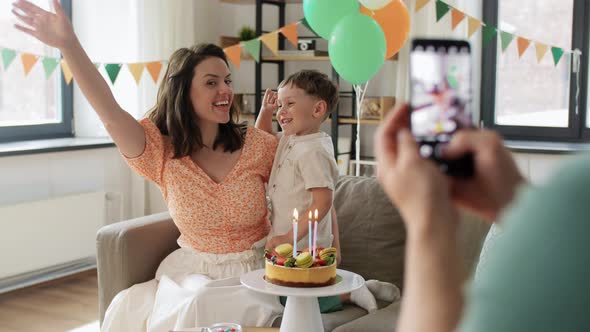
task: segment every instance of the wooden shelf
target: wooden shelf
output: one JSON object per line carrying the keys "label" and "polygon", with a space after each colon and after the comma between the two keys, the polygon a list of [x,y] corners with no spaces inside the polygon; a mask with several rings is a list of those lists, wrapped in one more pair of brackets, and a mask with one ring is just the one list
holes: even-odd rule
{"label": "wooden shelf", "polygon": [[[356,124],[358,120],[354,119],[341,119],[343,118],[339,119],[339,124]],[[363,124],[370,124],[377,125],[381,124],[382,121],[380,120],[362,120],[361,118],[360,123]]]}

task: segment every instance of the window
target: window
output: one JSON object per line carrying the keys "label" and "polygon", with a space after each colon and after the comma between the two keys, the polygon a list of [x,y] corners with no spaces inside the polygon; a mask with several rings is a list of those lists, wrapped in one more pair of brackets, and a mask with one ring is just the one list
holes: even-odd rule
{"label": "window", "polygon": [[[588,136],[590,120],[586,121],[587,72],[588,58],[589,5],[583,0],[563,0],[558,2],[551,0],[487,0],[483,3],[484,21],[502,31],[529,38],[533,41],[520,60],[515,39],[505,53],[499,46],[500,36],[483,48],[482,89],[481,108],[485,127],[497,129],[508,139],[576,141]],[[574,71],[573,58],[565,53],[556,67],[550,48],[541,63],[538,63],[535,42],[540,42],[570,50],[578,49],[582,51],[579,78]]]}
{"label": "window", "polygon": [[[17,30],[13,26],[16,21],[11,12],[11,1],[0,1],[0,48],[16,51],[16,56],[7,67],[2,60],[2,68],[0,72],[0,142],[63,137],[72,136],[72,85],[65,84],[59,65],[47,79],[41,60],[43,56],[59,58],[58,51]],[[20,56],[23,52],[41,56],[28,75],[25,75]],[[35,0],[31,2],[49,10],[50,0]],[[71,15],[71,0],[61,0],[62,6]]]}

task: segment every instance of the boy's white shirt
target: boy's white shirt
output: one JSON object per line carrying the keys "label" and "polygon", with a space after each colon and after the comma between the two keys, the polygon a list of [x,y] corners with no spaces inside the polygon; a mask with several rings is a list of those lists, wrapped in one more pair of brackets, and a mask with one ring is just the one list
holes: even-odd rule
{"label": "boy's white shirt", "polygon": [[[312,201],[312,193],[307,189],[316,188],[328,188],[334,191],[338,177],[338,170],[334,155],[333,143],[330,136],[322,132],[301,136],[287,136],[281,135],[279,141],[268,185],[268,193],[271,208],[270,219],[272,227],[268,239],[274,236],[286,234],[292,227],[293,216],[293,209],[297,208],[299,215],[299,225],[308,224],[307,210]],[[318,223],[317,246],[322,247],[332,247],[333,236],[331,226],[331,214],[329,210],[325,217]],[[308,236],[304,236],[298,243],[298,250],[308,247]]]}

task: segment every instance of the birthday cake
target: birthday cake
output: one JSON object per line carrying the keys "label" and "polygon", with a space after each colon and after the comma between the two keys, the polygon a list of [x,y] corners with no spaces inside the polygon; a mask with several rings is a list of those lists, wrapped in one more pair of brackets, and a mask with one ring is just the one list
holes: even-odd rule
{"label": "birthday cake", "polygon": [[272,251],[266,251],[265,280],[270,283],[283,286],[303,288],[318,287],[333,285],[336,281],[336,248],[316,248],[314,258],[309,249],[305,249],[300,252],[295,252],[295,258],[292,244],[281,244]]}

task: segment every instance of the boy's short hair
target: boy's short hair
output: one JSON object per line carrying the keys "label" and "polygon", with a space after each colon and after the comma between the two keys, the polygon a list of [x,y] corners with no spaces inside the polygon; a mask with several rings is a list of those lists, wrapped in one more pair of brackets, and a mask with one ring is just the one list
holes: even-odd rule
{"label": "boy's short hair", "polygon": [[337,86],[329,79],[327,75],[315,70],[301,70],[291,75],[280,83],[279,89],[289,85],[292,85],[305,91],[309,95],[321,99],[327,103],[327,108],[326,115],[329,115],[334,110],[338,103],[339,97],[339,91]]}

